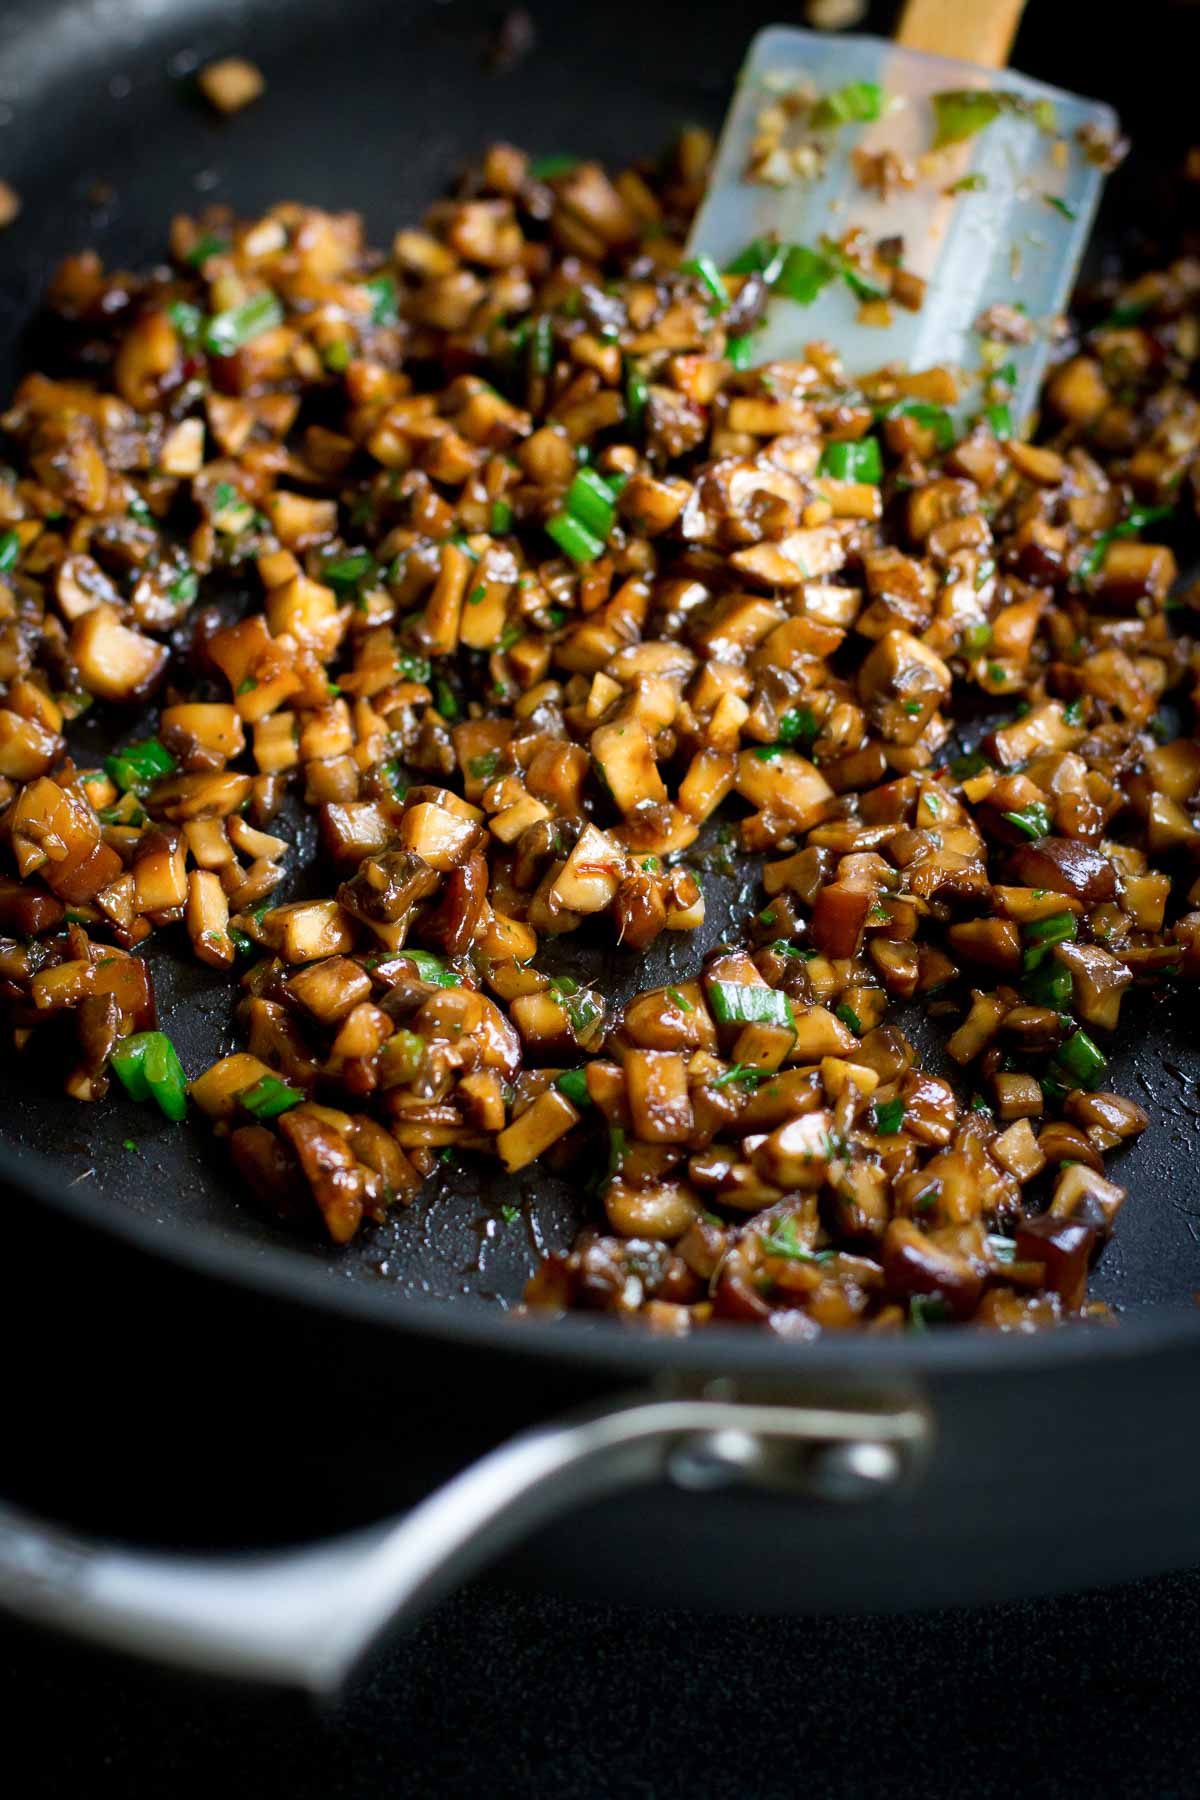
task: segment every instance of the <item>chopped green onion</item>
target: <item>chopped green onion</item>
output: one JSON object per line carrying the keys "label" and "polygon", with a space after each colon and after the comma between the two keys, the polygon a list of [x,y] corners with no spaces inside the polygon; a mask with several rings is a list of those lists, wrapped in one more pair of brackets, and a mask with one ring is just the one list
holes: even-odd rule
{"label": "chopped green onion", "polygon": [[666,991],[668,996],[681,1011],[688,1013],[694,1011],[693,1003],[678,989],[670,986]]}
{"label": "chopped green onion", "polygon": [[406,947],[399,954],[413,963],[421,979],[439,987],[455,987],[461,985],[459,976],[447,967],[442,959],[430,952]]}
{"label": "chopped green onion", "polygon": [[835,1008],[835,1016],[845,1024],[854,1032],[861,1037],[864,1028],[858,1015],[848,1003],[843,1002]]}
{"label": "chopped green onion", "polygon": [[190,604],[197,596],[199,588],[199,577],[193,569],[185,569],[174,580],[168,590],[169,597],[181,605]]}
{"label": "chopped green onion", "polygon": [[321,573],[325,581],[336,588],[354,588],[365,582],[377,580],[378,570],[374,559],[369,552],[361,551],[327,561],[323,564]]}
{"label": "chopped green onion", "polygon": [[1076,916],[1069,912],[1062,912],[1027,922],[1022,928],[1022,937],[1027,944],[1050,945],[1075,939],[1078,929]]}
{"label": "chopped green onion", "polygon": [[1137,323],[1154,303],[1152,297],[1147,296],[1140,299],[1119,303],[1098,325],[1095,329],[1100,330],[1121,328]]}
{"label": "chopped green onion", "polygon": [[250,341],[284,323],[284,310],[275,293],[264,291],[210,318],[205,332],[204,343],[208,353],[219,357],[230,356]]}
{"label": "chopped green onion", "polygon": [[1034,802],[1021,811],[1006,811],[1001,814],[1002,818],[1021,831],[1030,838],[1035,840],[1046,836],[1050,833],[1052,822],[1048,808],[1042,802]]}
{"label": "chopped green onion", "polygon": [[736,1063],[719,1076],[710,1080],[708,1086],[717,1089],[734,1084],[755,1087],[764,1079],[764,1072],[749,1065]]}
{"label": "chopped green onion", "polygon": [[158,1031],[147,1031],[127,1037],[117,1045],[110,1058],[110,1065],[132,1099],[140,1102],[152,1097],[165,1116],[178,1123],[186,1115],[186,1078],[173,1044],[167,1035]]}
{"label": "chopped green onion", "polygon": [[613,527],[616,515],[613,492],[605,479],[593,469],[587,466],[578,469],[565,495],[564,504],[566,512],[590,533],[600,540],[606,539]]}
{"label": "chopped green onion", "polygon": [[592,562],[603,555],[605,547],[603,540],[595,536],[576,518],[566,511],[559,511],[547,521],[546,530],[567,556],[578,565]]}
{"label": "chopped green onion", "polygon": [[864,273],[851,257],[827,236],[820,241],[825,259],[834,274],[840,276],[858,298],[868,301],[887,299],[887,291]]}
{"label": "chopped green onion", "polygon": [[469,775],[474,779],[488,781],[495,774],[500,762],[500,754],[498,750],[492,750],[486,753],[469,759],[467,766]]}
{"label": "chopped green onion", "polygon": [[250,936],[239,927],[231,925],[228,929],[228,936],[238,956],[249,956],[253,954],[256,947]]}
{"label": "chopped green onion", "polygon": [[1103,564],[1109,547],[1113,541],[1136,534],[1148,525],[1171,516],[1174,509],[1170,506],[1164,505],[1154,507],[1134,506],[1119,524],[1100,534],[1092,547],[1080,562],[1077,573],[1080,578],[1087,579],[1096,573]]}
{"label": "chopped green onion", "polygon": [[951,1318],[950,1310],[944,1299],[936,1295],[916,1295],[911,1296],[909,1303],[909,1328],[915,1331],[925,1331],[934,1326],[948,1323]]}
{"label": "chopped green onion", "polygon": [[717,981],[709,986],[708,995],[713,1015],[722,1024],[763,1023],[783,1025],[794,1030],[795,1020],[790,1001],[786,994],[765,985]]}
{"label": "chopped green onion", "polygon": [[986,190],[988,183],[987,178],[984,174],[977,172],[970,172],[949,186],[948,193],[953,194],[981,191]]}
{"label": "chopped green onion", "polygon": [[441,717],[452,723],[460,717],[460,706],[447,680],[440,676],[435,679],[433,687],[435,709]]}
{"label": "chopped green onion", "polygon": [[406,654],[398,657],[395,671],[405,679],[417,683],[428,683],[431,675],[431,665],[429,659],[415,654]]}
{"label": "chopped green onion", "polygon": [[758,760],[768,762],[776,760],[783,752],[783,746],[778,743],[756,746],[752,751],[753,756]]}
{"label": "chopped green onion", "polygon": [[931,95],[936,127],[932,146],[935,150],[970,138],[988,125],[1003,111],[1029,119],[1042,131],[1053,131],[1055,122],[1052,103],[1044,100],[1030,101],[1023,96],[1000,90],[954,90]]}
{"label": "chopped green onion", "polygon": [[620,1127],[610,1126],[609,1133],[609,1157],[605,1180],[610,1183],[620,1172],[625,1151],[626,1137],[624,1130]]}
{"label": "chopped green onion", "polygon": [[973,654],[979,654],[986,650],[992,640],[992,628],[989,622],[976,622],[966,627],[963,632],[962,643],[965,650]]}
{"label": "chopped green onion", "polygon": [[1013,431],[1010,407],[1005,403],[994,403],[985,408],[985,417],[996,439],[1005,440],[1011,438]]}
{"label": "chopped green onion", "polygon": [[1087,1033],[1078,1028],[1060,1049],[1055,1060],[1055,1068],[1069,1077],[1075,1086],[1093,1088],[1102,1076],[1107,1066],[1107,1059]]}
{"label": "chopped green onion", "polygon": [[144,794],[155,781],[175,772],[178,765],[174,756],[155,737],[127,745],[123,750],[105,758],[105,772],[123,792],[133,792],[139,795]]}
{"label": "chopped green onion", "polygon": [[271,1074],[261,1078],[237,1097],[241,1107],[259,1120],[275,1118],[303,1101],[304,1093]]}
{"label": "chopped green onion", "polygon": [[577,1038],[587,1037],[591,1029],[602,1016],[603,1010],[599,1003],[586,991],[561,996],[563,1005],[573,1031]]}
{"label": "chopped green onion", "polygon": [[492,503],[490,519],[490,529],[493,534],[499,535],[509,532],[512,528],[514,517],[512,505],[506,500],[498,499]]}
{"label": "chopped green onion", "polygon": [[322,353],[322,362],[328,372],[338,374],[343,373],[349,366],[352,355],[352,347],[347,339],[339,338],[326,345]]}
{"label": "chopped green onion", "polygon": [[755,345],[753,332],[730,335],[725,342],[725,357],[738,372],[744,371],[753,366]]}
{"label": "chopped green onion", "polygon": [[167,306],[167,315],[178,334],[189,345],[199,339],[204,325],[204,315],[201,309],[192,303],[177,298]]}
{"label": "chopped green onion", "polygon": [[804,245],[793,245],[784,248],[781,262],[773,279],[770,269],[764,271],[764,276],[773,289],[801,305],[810,305],[838,273],[836,266],[829,258]]}
{"label": "chopped green onion", "polygon": [[872,122],[880,118],[883,105],[883,90],[879,84],[865,81],[854,81],[834,90],[819,100],[812,111],[811,122],[816,129],[835,128],[843,124]]}
{"label": "chopped green onion", "polygon": [[542,314],[533,320],[530,331],[528,355],[530,373],[535,376],[549,376],[553,362],[553,324],[550,314]]}
{"label": "chopped green onion", "polygon": [[641,428],[647,406],[649,390],[647,382],[636,362],[626,359],[624,396],[627,419],[631,429],[636,431]]}
{"label": "chopped green onion", "polygon": [[840,480],[877,484],[882,480],[883,469],[879,443],[875,437],[870,436],[854,441],[838,441],[827,444],[822,453],[818,467],[818,474]]}
{"label": "chopped green onion", "polygon": [[710,256],[703,255],[680,264],[681,271],[697,276],[711,296],[710,313],[720,313],[728,310],[730,302],[721,273]]}
{"label": "chopped green onion", "polygon": [[949,766],[951,774],[956,780],[964,781],[973,777],[988,769],[992,766],[986,757],[979,751],[971,751],[953,759]]}
{"label": "chopped green onion", "polygon": [[394,326],[398,321],[396,282],[391,275],[383,273],[364,283],[365,290],[371,297],[372,306],[371,315],[372,323],[377,326]]}
{"label": "chopped green onion", "polygon": [[900,1131],[905,1115],[904,1102],[898,1097],[882,1102],[875,1102],[873,1108],[873,1124],[877,1135],[894,1135]]}
{"label": "chopped green onion", "polygon": [[587,1086],[586,1071],[582,1068],[562,1071],[555,1079],[554,1086],[578,1108],[588,1107],[593,1103]]}
{"label": "chopped green onion", "polygon": [[13,568],[17,561],[20,550],[20,539],[16,530],[8,529],[0,533],[0,572],[7,572]]}
{"label": "chopped green onion", "polygon": [[1070,1005],[1073,993],[1073,981],[1069,970],[1061,964],[1046,962],[1040,966],[1034,965],[1022,979],[1022,992],[1029,1001],[1038,1005],[1048,1006],[1060,1012]]}
{"label": "chopped green onion", "polygon": [[765,1254],[785,1260],[819,1264],[830,1260],[837,1254],[832,1249],[816,1253],[800,1243],[797,1233],[797,1222],[794,1216],[790,1216],[777,1222],[771,1232],[760,1234],[760,1244]]}

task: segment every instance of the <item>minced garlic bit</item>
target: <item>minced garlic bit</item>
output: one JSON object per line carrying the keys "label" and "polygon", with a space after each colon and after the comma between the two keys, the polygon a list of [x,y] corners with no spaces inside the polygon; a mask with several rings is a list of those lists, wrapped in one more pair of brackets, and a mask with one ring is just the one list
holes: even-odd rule
{"label": "minced garlic bit", "polygon": [[241,57],[228,57],[209,64],[197,75],[198,84],[205,97],[219,112],[232,113],[240,110],[260,97],[265,87],[265,81],[260,69],[253,63]]}

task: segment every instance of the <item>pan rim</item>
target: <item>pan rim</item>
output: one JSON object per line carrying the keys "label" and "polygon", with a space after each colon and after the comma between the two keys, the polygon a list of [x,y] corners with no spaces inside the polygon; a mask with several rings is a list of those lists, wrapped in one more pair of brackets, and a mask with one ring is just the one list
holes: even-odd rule
{"label": "pan rim", "polygon": [[746,1327],[712,1327],[686,1338],[674,1339],[640,1332],[607,1317],[519,1318],[499,1306],[468,1299],[456,1302],[330,1282],[327,1264],[309,1262],[284,1247],[261,1242],[248,1254],[243,1246],[222,1241],[212,1231],[176,1220],[152,1221],[129,1211],[103,1194],[61,1187],[47,1158],[0,1143],[0,1185],[30,1197],[83,1229],[95,1231],[150,1259],[205,1279],[343,1320],[358,1327],[400,1332],[462,1348],[533,1354],[587,1371],[651,1379],[691,1373],[887,1380],[891,1377],[939,1373],[1002,1377],[1089,1363],[1105,1364],[1190,1348],[1200,1342],[1200,1310],[1147,1308],[1122,1318],[1116,1327],[1069,1328],[1023,1335],[967,1329],[883,1338],[849,1332],[798,1346]]}

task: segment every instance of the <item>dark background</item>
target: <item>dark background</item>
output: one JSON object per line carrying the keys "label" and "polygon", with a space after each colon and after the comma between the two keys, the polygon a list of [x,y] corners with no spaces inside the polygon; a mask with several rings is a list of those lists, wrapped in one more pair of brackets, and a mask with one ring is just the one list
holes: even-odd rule
{"label": "dark background", "polygon": [[153,1800],[200,1793],[238,1800],[375,1800],[375,1796],[634,1800],[787,1800],[802,1794],[817,1800],[925,1800],[942,1795],[1061,1797],[1119,1794],[1126,1800],[1183,1800],[1200,1792],[1196,1755],[1200,1576],[1152,1581],[1108,1595],[887,1621],[704,1620],[678,1613],[636,1615],[478,1586],[442,1606],[336,1711],[323,1717],[292,1696],[233,1694],[6,1632],[0,1636],[6,1790],[12,1795]]}
{"label": "dark background", "polygon": [[[727,1620],[587,1607],[484,1582],[449,1602],[385,1656],[343,1706],[323,1716],[295,1697],[220,1689],[0,1628],[6,1786],[12,1794],[171,1796],[222,1788],[237,1796],[509,1795],[732,1796],[981,1794],[1183,1796],[1200,1793],[1195,1753],[1200,1574],[1100,1595],[898,1620]],[[354,204],[368,191],[370,227],[380,241],[443,181],[464,150],[503,133],[542,151],[649,151],[681,119],[716,123],[745,40],[791,6],[646,7],[634,31],[603,7],[533,5],[546,88],[527,126],[504,79],[479,72],[499,8],[338,0],[290,9],[284,0],[168,4],[30,1],[0,7],[0,170],[27,198],[26,213],[0,243],[0,351],[11,366],[49,261],[66,244],[101,241],[110,255],[144,259],[161,243],[167,205],[198,206],[207,193],[249,209],[286,193],[324,205]],[[1033,0],[1013,61],[1047,80],[1119,101],[1129,126],[1154,147],[1116,181],[1126,252],[1150,257],[1174,215],[1173,168],[1192,131],[1200,38],[1194,8],[1153,0],[1119,15],[1072,0]],[[266,99],[238,121],[215,120],[188,96],[195,64],[235,49],[257,57],[271,82]],[[580,130],[572,83],[592,78],[637,91],[629,106]],[[361,95],[358,129],[329,140],[322,91]],[[156,138],[168,128],[189,177],[166,201]],[[416,42],[437,75],[418,99],[404,91],[405,52]],[[85,68],[88,103],[64,105],[54,72]],[[681,76],[673,49],[682,32],[706,77]],[[28,1386],[38,1371],[11,1365],[7,1382]],[[117,1311],[132,1301],[115,1283],[108,1298]],[[887,30],[892,7],[879,5],[871,23]],[[236,1483],[235,1468],[207,1473],[207,1480]],[[729,1557],[768,1551],[731,1542]]]}

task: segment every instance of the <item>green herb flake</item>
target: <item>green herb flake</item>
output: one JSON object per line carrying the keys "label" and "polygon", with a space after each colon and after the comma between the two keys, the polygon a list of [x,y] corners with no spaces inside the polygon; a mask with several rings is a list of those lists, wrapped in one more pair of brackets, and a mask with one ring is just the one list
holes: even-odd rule
{"label": "green herb flake", "polygon": [[1043,194],[1043,198],[1046,204],[1072,223],[1078,219],[1078,212],[1058,195]]}
{"label": "green herb flake", "polygon": [[1036,840],[1049,835],[1052,828],[1052,819],[1048,808],[1043,802],[1033,802],[1023,810],[1002,812],[1002,818],[1032,840]]}

